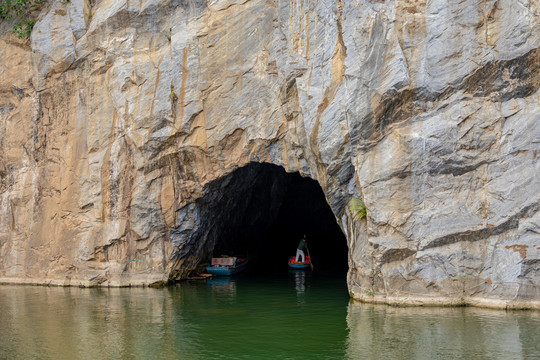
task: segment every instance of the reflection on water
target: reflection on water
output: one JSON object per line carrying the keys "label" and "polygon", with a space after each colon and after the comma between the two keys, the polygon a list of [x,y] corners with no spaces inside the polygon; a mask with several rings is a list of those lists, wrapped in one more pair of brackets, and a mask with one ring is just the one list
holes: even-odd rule
{"label": "reflection on water", "polygon": [[227,276],[222,277],[217,277],[207,280],[207,284],[210,288],[212,293],[216,296],[221,296],[231,299],[229,300],[234,300],[236,296],[236,283],[235,279]]}
{"label": "reflection on water", "polygon": [[295,287],[297,295],[300,296],[304,294],[306,289],[305,283],[306,281],[306,270],[290,270],[290,272],[293,276],[295,281]]}
{"label": "reflection on water", "polygon": [[133,288],[119,289],[92,289],[0,286],[0,359],[236,359],[240,358],[261,359],[539,359],[540,353],[537,336],[540,330],[540,312],[509,312],[469,308],[403,308],[349,303],[344,280],[325,277],[316,273],[302,272],[259,278],[244,276],[212,279],[206,282],[183,283],[166,289]]}
{"label": "reflection on water", "polygon": [[349,332],[347,343],[347,357],[351,359],[518,359],[540,359],[540,347],[537,342],[540,329],[540,316],[539,312],[516,311],[512,312],[475,308],[405,307],[395,307],[354,303],[348,305],[347,324]]}
{"label": "reflection on water", "polygon": [[[133,358],[137,354],[144,353],[146,348],[150,346],[163,356],[172,358],[174,342],[170,342],[172,334],[177,334],[173,324],[181,315],[174,312],[173,300],[170,294],[139,289],[89,289],[33,287],[0,287],[0,305],[2,309],[0,316],[1,329],[0,340],[0,358],[41,359],[74,359],[97,358]],[[191,338],[194,333],[181,328],[183,335],[191,341],[177,345],[189,347],[199,339]]]}

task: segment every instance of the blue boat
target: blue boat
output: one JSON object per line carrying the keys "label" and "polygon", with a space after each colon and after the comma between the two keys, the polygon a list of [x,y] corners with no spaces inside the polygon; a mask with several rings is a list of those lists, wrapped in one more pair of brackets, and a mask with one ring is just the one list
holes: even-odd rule
{"label": "blue boat", "polygon": [[306,256],[305,258],[305,262],[298,261],[300,262],[295,261],[295,256],[291,256],[293,257],[290,257],[288,263],[289,267],[293,268],[294,269],[305,269],[310,267],[311,265],[311,260],[310,256]]}
{"label": "blue boat", "polygon": [[206,271],[210,274],[220,276],[228,276],[233,275],[242,271],[246,268],[248,261],[245,259],[233,257],[224,257],[220,258],[212,258],[211,265],[206,267]]}

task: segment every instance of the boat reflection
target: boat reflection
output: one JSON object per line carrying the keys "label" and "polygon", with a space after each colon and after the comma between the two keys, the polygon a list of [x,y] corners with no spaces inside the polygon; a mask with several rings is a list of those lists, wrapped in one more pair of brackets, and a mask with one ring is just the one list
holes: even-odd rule
{"label": "boat reflection", "polygon": [[295,288],[297,295],[301,295],[305,293],[306,289],[306,271],[304,270],[290,270],[289,272],[293,277],[295,284]]}
{"label": "boat reflection", "polygon": [[237,293],[237,289],[236,280],[228,276],[218,276],[211,279],[207,280],[207,284],[211,289],[213,294],[225,298],[234,299]]}

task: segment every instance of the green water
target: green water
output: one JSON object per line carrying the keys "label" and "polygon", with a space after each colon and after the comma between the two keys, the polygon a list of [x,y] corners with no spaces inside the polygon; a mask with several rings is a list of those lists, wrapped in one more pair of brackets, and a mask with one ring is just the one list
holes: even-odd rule
{"label": "green water", "polygon": [[344,279],[313,273],[300,272],[258,276],[248,274],[202,282],[188,282],[161,289],[142,288],[98,289],[10,286],[0,286],[0,359],[540,359],[540,312],[509,312],[470,308],[402,308],[350,303]]}

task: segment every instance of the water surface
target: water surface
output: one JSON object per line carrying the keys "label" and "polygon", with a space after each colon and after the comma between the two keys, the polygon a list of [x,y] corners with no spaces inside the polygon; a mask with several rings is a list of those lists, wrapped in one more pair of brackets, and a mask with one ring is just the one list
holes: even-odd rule
{"label": "water surface", "polygon": [[540,359],[540,313],[528,311],[510,312],[472,308],[404,308],[350,303],[344,278],[302,271],[261,276],[245,274],[230,278],[219,278],[203,282],[186,282],[164,289],[138,288],[89,289],[17,286],[0,286],[0,359],[286,359]]}

